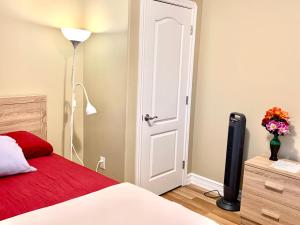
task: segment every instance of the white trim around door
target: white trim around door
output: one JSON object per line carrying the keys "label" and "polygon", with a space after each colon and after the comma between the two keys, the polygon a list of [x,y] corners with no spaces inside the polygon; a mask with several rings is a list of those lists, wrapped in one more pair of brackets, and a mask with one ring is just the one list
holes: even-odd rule
{"label": "white trim around door", "polygon": [[[140,186],[141,182],[140,172],[141,166],[142,138],[142,110],[143,100],[142,96],[144,76],[143,72],[144,64],[144,42],[146,15],[147,10],[151,1],[156,1],[178,6],[184,7],[192,10],[192,22],[191,26],[192,36],[192,41],[190,46],[191,50],[195,48],[195,42],[197,11],[197,5],[195,2],[187,0],[141,0],[140,12],[139,45],[139,59],[138,82],[138,88],[137,111],[136,136],[135,173],[135,184]],[[187,169],[188,159],[189,139],[190,121],[191,101],[193,73],[194,55],[194,49],[190,56],[189,61],[188,86],[187,95],[189,99],[189,102],[186,106],[186,122],[184,144],[184,151],[183,160],[186,166],[185,166],[182,179],[182,185],[185,185],[187,180]]]}

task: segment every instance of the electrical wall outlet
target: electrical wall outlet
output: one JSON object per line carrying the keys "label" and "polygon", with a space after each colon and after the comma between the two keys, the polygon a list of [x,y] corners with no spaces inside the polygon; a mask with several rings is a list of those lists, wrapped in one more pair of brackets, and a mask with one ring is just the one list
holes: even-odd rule
{"label": "electrical wall outlet", "polygon": [[105,157],[101,156],[100,155],[99,163],[99,167],[104,170],[106,169],[106,161]]}

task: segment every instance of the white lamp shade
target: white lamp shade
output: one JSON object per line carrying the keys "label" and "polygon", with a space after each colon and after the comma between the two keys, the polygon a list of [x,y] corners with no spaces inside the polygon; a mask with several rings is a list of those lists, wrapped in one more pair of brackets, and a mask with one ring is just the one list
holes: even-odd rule
{"label": "white lamp shade", "polygon": [[97,111],[95,107],[89,102],[87,102],[86,110],[86,114],[89,115],[91,115],[97,113]]}
{"label": "white lamp shade", "polygon": [[66,39],[71,40],[69,41],[74,41],[83,42],[87,40],[90,37],[91,33],[90,31],[82,29],[70,28],[61,28],[61,30]]}

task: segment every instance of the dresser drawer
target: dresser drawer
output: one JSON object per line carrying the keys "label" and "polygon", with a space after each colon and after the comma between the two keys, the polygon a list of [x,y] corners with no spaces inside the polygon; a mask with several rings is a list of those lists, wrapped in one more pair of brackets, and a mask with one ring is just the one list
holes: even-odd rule
{"label": "dresser drawer", "polygon": [[241,220],[241,224],[244,225],[261,225],[248,219],[242,217]]}
{"label": "dresser drawer", "polygon": [[247,193],[259,196],[277,203],[292,207],[300,210],[300,180],[295,179],[285,176],[249,166],[246,166],[244,174],[243,193]]}
{"label": "dresser drawer", "polygon": [[[264,225],[296,225],[300,224],[300,211],[271,201],[254,195],[249,194],[245,194],[242,199],[241,212],[242,218],[248,219],[256,223]],[[243,220],[246,221],[248,220]]]}

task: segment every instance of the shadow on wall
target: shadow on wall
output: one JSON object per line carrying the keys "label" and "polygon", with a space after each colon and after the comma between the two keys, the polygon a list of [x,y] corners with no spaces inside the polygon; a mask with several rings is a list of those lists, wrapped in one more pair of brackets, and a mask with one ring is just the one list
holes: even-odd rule
{"label": "shadow on wall", "polygon": [[[72,57],[72,53],[69,49],[67,45],[66,48],[61,50],[60,52],[64,59],[65,63],[64,71],[63,86],[63,95],[62,99],[63,115],[63,125],[61,134],[61,138],[62,144],[61,142],[62,150],[62,155],[65,156],[66,156],[67,147],[65,146],[66,140],[66,135],[67,137],[66,130],[70,129],[68,127],[69,116],[71,112],[71,105],[69,100],[68,102],[67,96],[68,88],[67,90],[68,82],[68,74],[69,70],[68,59],[70,59]],[[68,44],[67,40],[66,43],[67,44]]]}
{"label": "shadow on wall", "polygon": [[[63,89],[63,93],[61,105],[63,109],[63,115],[62,113],[63,120],[63,124],[61,133],[61,137],[62,155],[66,157],[70,157],[70,126],[71,104],[71,96],[72,92],[71,81],[71,64],[73,60],[73,49],[71,46],[70,42],[66,40],[66,44],[64,48],[59,50],[64,60],[64,66]],[[74,132],[74,136],[73,143],[77,151],[77,153],[81,153],[83,150],[82,138],[76,127],[83,125],[77,125],[75,124],[82,121],[77,121],[76,117],[76,113],[82,113],[80,112],[82,102],[78,95],[76,95],[77,99],[77,106],[75,111]],[[75,71],[77,78],[76,80],[80,80],[81,74],[80,68]],[[81,60],[77,56],[76,63],[81,65]],[[82,49],[79,50],[82,51]]]}
{"label": "shadow on wall", "polygon": [[249,150],[250,137],[250,133],[248,129],[249,128],[246,128],[245,133],[244,147],[243,158],[243,165],[244,163],[248,158]]}
{"label": "shadow on wall", "polygon": [[67,123],[68,120],[69,122],[69,116],[71,111],[71,107],[70,102],[69,103],[66,99],[66,92],[67,76],[68,66],[67,61],[67,57],[68,56],[64,55],[65,61],[65,62],[64,80],[63,87],[64,87],[63,94],[62,104],[63,110],[63,121],[62,138],[62,155],[65,155],[66,151],[65,146],[65,140],[66,134],[65,134]]}
{"label": "shadow on wall", "polygon": [[248,159],[249,149],[250,137],[250,133],[248,129],[249,128],[246,128],[245,133],[244,145],[243,158],[242,163],[241,176],[240,189],[242,189],[243,178],[244,172],[244,162]]}
{"label": "shadow on wall", "polygon": [[[288,159],[292,160],[299,161],[299,157],[298,152],[299,152],[295,147],[295,138],[297,135],[296,131],[294,126],[290,125],[290,134],[286,136],[280,138],[281,143],[281,147],[279,153],[279,157],[287,158]],[[272,136],[271,137],[270,135],[269,140],[271,140]]]}

